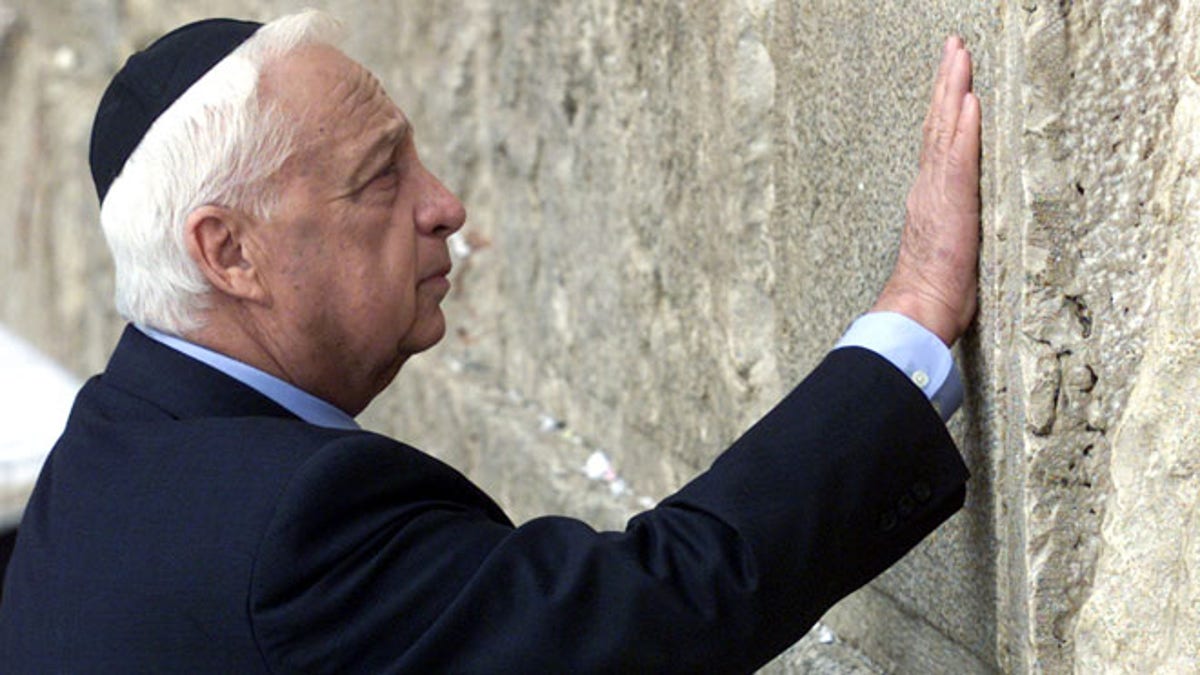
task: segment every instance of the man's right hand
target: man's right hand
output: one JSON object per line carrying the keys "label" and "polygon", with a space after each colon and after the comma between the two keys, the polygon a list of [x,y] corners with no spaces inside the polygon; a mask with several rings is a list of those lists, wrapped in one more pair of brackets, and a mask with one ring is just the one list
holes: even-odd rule
{"label": "man's right hand", "polygon": [[924,126],[919,172],[906,200],[907,214],[896,267],[871,311],[896,311],[918,322],[950,346],[964,333],[976,312],[978,275],[977,267],[980,219],[979,177],[981,112],[978,98],[971,91],[971,57],[960,38],[952,36],[946,42]]}

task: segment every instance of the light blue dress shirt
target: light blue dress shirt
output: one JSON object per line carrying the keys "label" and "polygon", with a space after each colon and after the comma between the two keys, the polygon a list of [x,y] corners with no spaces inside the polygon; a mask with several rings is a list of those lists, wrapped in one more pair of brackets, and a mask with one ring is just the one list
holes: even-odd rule
{"label": "light blue dress shirt", "polygon": [[204,363],[242,383],[270,399],[306,422],[322,427],[351,430],[361,428],[350,415],[333,405],[300,389],[289,383],[265,372],[237,360],[185,340],[145,326],[135,325],[138,329],[155,341]]}
{"label": "light blue dress shirt", "polygon": [[[959,407],[963,399],[963,386],[949,349],[934,335],[916,322],[898,313],[876,312],[863,315],[854,322],[834,348],[862,347],[880,354],[905,374],[923,391],[943,420],[948,420]],[[360,429],[351,416],[335,406],[259,369],[204,347],[148,327],[135,326],[153,340],[210,366],[257,391],[305,421],[318,426],[340,429]]]}
{"label": "light blue dress shirt", "polygon": [[961,405],[964,395],[963,385],[950,351],[938,337],[915,321],[899,313],[887,312],[875,312],[861,315],[849,328],[834,348],[849,347],[862,347],[880,354],[906,375],[921,389],[944,421],[949,419]]}

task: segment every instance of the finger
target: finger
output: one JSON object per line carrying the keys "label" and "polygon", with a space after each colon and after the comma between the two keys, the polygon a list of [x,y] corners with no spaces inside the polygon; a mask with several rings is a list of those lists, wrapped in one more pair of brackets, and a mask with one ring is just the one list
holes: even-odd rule
{"label": "finger", "polygon": [[950,152],[950,169],[969,185],[977,185],[979,178],[979,168],[981,141],[981,106],[978,98],[973,92],[967,92],[963,97],[960,116]]}
{"label": "finger", "polygon": [[933,111],[935,110],[939,95],[943,88],[951,66],[953,62],[954,55],[957,50],[955,36],[949,36],[944,44],[941,57],[931,92],[931,100],[927,112],[926,123],[931,122],[933,117]]}
{"label": "finger", "polygon": [[957,52],[954,64],[947,78],[947,96],[959,98],[971,89],[972,71],[972,57],[969,50],[964,47]]}
{"label": "finger", "polygon": [[922,162],[926,153],[926,148],[933,130],[934,117],[938,100],[952,60],[954,51],[952,35],[944,43],[938,69],[936,73],[930,95],[930,100],[925,117],[922,124],[923,141],[921,151]]}
{"label": "finger", "polygon": [[933,90],[933,99],[931,103],[931,110],[935,110],[945,93],[946,84],[950,76],[958,52],[963,49],[962,40],[956,36],[950,35],[944,45],[942,56]]}
{"label": "finger", "polygon": [[923,164],[928,153],[934,135],[937,111],[944,96],[946,83],[957,52],[962,46],[961,40],[956,36],[948,36],[944,45],[938,71],[933,84],[930,103],[927,109],[927,113],[922,125],[923,139],[921,151],[921,160]]}
{"label": "finger", "polygon": [[935,140],[933,150],[943,157],[950,149],[950,145],[954,138],[964,98],[969,89],[970,77],[970,56],[965,50],[959,50],[956,54],[945,84],[945,89],[938,111],[935,115]]}

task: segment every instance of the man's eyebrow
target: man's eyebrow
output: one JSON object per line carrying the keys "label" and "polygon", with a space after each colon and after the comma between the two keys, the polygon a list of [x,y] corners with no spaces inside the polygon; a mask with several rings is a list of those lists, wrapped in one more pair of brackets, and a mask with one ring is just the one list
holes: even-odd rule
{"label": "man's eyebrow", "polygon": [[366,182],[382,162],[382,158],[391,155],[397,145],[413,132],[411,126],[407,121],[399,121],[395,124],[390,126],[373,141],[361,160],[355,167],[351,175],[352,180],[356,185]]}

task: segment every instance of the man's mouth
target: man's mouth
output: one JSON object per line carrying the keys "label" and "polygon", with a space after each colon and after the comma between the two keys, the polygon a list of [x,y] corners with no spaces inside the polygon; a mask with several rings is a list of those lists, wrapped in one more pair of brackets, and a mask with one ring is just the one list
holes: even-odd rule
{"label": "man's mouth", "polygon": [[422,278],[419,283],[425,283],[425,282],[437,279],[443,279],[447,278],[452,269],[452,265],[449,263],[444,264]]}
{"label": "man's mouth", "polygon": [[451,262],[446,262],[421,278],[418,283],[418,286],[428,291],[434,291],[443,296],[448,292],[451,286],[448,276],[452,268]]}

